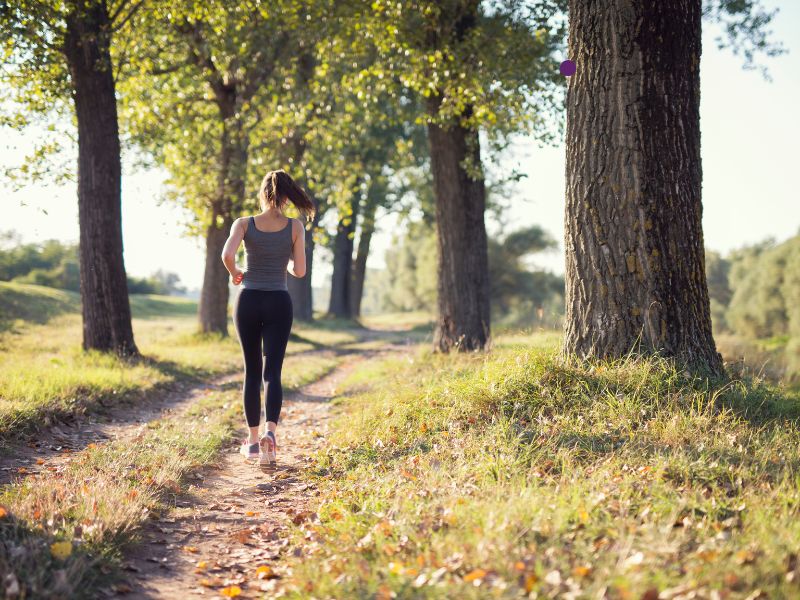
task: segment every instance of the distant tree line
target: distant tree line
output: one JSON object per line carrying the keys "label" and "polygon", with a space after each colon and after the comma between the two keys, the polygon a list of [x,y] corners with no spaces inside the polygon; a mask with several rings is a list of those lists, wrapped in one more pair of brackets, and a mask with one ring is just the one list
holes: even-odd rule
{"label": "distant tree line", "polygon": [[[538,226],[531,226],[489,239],[488,248],[489,282],[492,321],[504,325],[545,325],[553,327],[560,325],[564,310],[564,276],[533,268],[528,263],[528,259],[536,253],[557,247],[557,242]],[[382,308],[387,311],[435,311],[437,299],[436,257],[437,247],[436,229],[432,223],[423,219],[410,222],[407,231],[396,236],[386,254],[387,273],[375,285],[380,286],[382,295]]]}
{"label": "distant tree line", "polygon": [[796,370],[800,365],[800,283],[800,233],[786,241],[779,244],[772,239],[736,250],[724,256],[716,252],[707,252],[706,261],[712,316],[715,333],[731,333],[746,339],[760,341],[770,340],[779,346],[785,346],[790,370]]}
{"label": "distant tree line", "polygon": [[[0,250],[0,281],[13,281],[21,283],[27,283],[80,292],[79,244],[66,244],[58,240],[52,239],[39,243],[19,243],[19,239],[11,233],[4,233],[1,238],[4,243]],[[186,292],[186,288],[180,285],[179,274],[158,270],[148,277],[139,278],[127,276],[128,294],[147,294],[180,295]],[[17,242],[11,246],[8,242]]]}

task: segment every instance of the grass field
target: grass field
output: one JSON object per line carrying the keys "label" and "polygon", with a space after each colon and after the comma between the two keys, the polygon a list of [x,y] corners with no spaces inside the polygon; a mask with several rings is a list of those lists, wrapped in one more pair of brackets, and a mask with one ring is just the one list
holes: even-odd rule
{"label": "grass field", "polygon": [[[196,302],[168,296],[132,295],[131,302],[135,340],[145,359],[137,362],[126,361],[103,353],[82,351],[80,304],[78,294],[40,286],[0,282],[0,415],[0,435],[6,440],[32,434],[41,425],[82,412],[104,411],[118,402],[134,402],[148,394],[169,390],[175,382],[202,382],[216,375],[242,370],[241,352],[232,321],[228,337],[196,334]],[[308,328],[298,323],[293,329],[293,338],[288,350],[286,384],[293,388],[306,382],[297,378],[298,373],[317,373],[331,366],[330,358],[311,355],[298,358],[301,353],[356,342],[357,335],[340,324],[330,323],[323,327]],[[290,368],[296,362],[303,362],[304,370]]]}
{"label": "grass field", "polygon": [[[371,351],[392,340],[423,342],[395,359],[367,359],[349,378],[333,407],[337,417],[327,438],[332,441],[304,476],[318,486],[313,518],[303,521],[292,534],[297,553],[278,589],[295,598],[504,598],[533,597],[639,599],[800,598],[800,391],[745,377],[717,383],[691,379],[665,361],[645,359],[591,364],[567,363],[557,355],[561,337],[552,331],[498,334],[490,354],[437,355],[430,352],[430,318],[414,314],[406,320],[393,316],[366,319],[367,326],[394,330],[381,333],[334,320],[294,328],[286,370],[288,388],[311,381],[336,365],[338,351]],[[191,484],[194,471],[212,462],[241,425],[240,385],[210,391],[186,413],[155,420],[142,431],[135,444],[115,442],[92,444],[62,462],[4,486],[0,495],[0,572],[14,572],[31,597],[88,597],[117,569],[123,548],[133,542],[142,520],[169,507],[172,497]],[[149,296],[132,297],[136,342],[148,359],[134,365],[80,350],[80,316],[73,296],[45,288],[0,284],[0,431],[12,450],[48,418],[62,418],[75,410],[98,411],[182,381],[201,383],[214,375],[241,370],[240,351],[233,329],[229,338],[194,335],[196,305],[178,299]]]}
{"label": "grass field", "polygon": [[800,425],[799,393],[741,379],[714,386],[687,378],[664,361],[644,360],[583,366],[563,363],[557,358],[558,335],[532,335],[499,337],[491,355],[433,355],[424,347],[413,358],[375,362],[350,377],[347,392],[338,402],[339,417],[331,438],[341,442],[317,457],[315,477],[323,490],[316,507],[319,519],[298,527],[297,540],[306,547],[285,587],[291,597],[390,598],[584,597],[589,598],[800,598]]}
{"label": "grass field", "polygon": [[[191,485],[191,475],[197,468],[217,461],[223,445],[242,429],[241,384],[234,382],[219,390],[209,390],[185,413],[152,421],[132,444],[127,440],[93,444],[67,455],[56,464],[41,463],[40,473],[21,476],[0,491],[0,573],[12,573],[28,597],[92,597],[119,565],[122,549],[135,540],[138,526],[154,512],[167,510],[173,497]],[[171,389],[172,384],[188,382],[199,385],[219,374],[242,371],[241,351],[232,324],[229,338],[196,335],[196,303],[180,299],[156,296],[132,296],[133,325],[137,344],[147,360],[132,364],[107,355],[80,351],[81,327],[77,295],[38,286],[0,283],[0,312],[4,321],[0,336],[0,431],[7,453],[51,420],[70,417],[75,412],[110,412],[121,403]],[[331,321],[312,327],[296,324],[284,368],[284,389],[292,389],[319,378],[339,363],[336,351],[360,343],[360,331],[351,324]],[[9,581],[1,582],[0,597],[4,597]]]}

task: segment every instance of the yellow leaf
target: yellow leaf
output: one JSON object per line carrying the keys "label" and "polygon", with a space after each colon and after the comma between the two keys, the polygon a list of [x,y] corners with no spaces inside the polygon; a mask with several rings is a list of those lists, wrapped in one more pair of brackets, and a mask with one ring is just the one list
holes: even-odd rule
{"label": "yellow leaf", "polygon": [[471,582],[477,579],[481,579],[485,577],[487,573],[484,569],[478,568],[465,575],[463,579],[466,582]]}
{"label": "yellow leaf", "polygon": [[718,552],[714,550],[705,550],[697,552],[698,558],[705,562],[711,562],[715,560],[718,556]]}
{"label": "yellow leaf", "polygon": [[530,593],[538,579],[535,574],[529,574],[525,576],[524,584],[524,588],[526,593]]}
{"label": "yellow leaf", "polygon": [[258,579],[268,579],[273,576],[273,572],[270,566],[264,565],[260,565],[256,570],[256,574]]}
{"label": "yellow leaf", "polygon": [[402,573],[403,568],[403,564],[398,562],[390,562],[388,566],[389,568],[389,572],[392,574],[398,575]]}
{"label": "yellow leaf", "polygon": [[392,596],[391,595],[391,589],[388,585],[384,584],[377,589],[376,595],[376,600],[390,600]]}
{"label": "yellow leaf", "polygon": [[573,570],[573,574],[578,577],[586,577],[591,574],[592,568],[587,565],[578,565]]}
{"label": "yellow leaf", "polygon": [[72,551],[72,543],[69,541],[61,541],[59,542],[55,542],[50,545],[50,548],[52,556],[60,560],[63,560],[70,556]]}
{"label": "yellow leaf", "polygon": [[253,511],[246,511],[245,514],[247,517],[251,517],[256,515],[257,513]]}
{"label": "yellow leaf", "polygon": [[581,509],[578,514],[579,519],[581,523],[585,524],[588,523],[589,519],[589,515],[587,511],[585,509]]}
{"label": "yellow leaf", "polygon": [[222,589],[220,592],[223,595],[227,597],[235,597],[240,595],[242,590],[239,586],[234,585]]}
{"label": "yellow leaf", "polygon": [[426,433],[428,429],[428,427],[426,423],[424,422],[422,423],[421,423],[419,427],[419,431],[422,433]]}
{"label": "yellow leaf", "polygon": [[96,443],[89,443],[86,447],[86,448],[91,449],[98,447]]}
{"label": "yellow leaf", "polygon": [[193,553],[197,553],[198,551],[198,549],[196,547],[192,546],[183,546],[184,551]]}
{"label": "yellow leaf", "polygon": [[207,561],[200,561],[196,563],[196,569],[198,570],[202,570],[206,568],[207,566]]}
{"label": "yellow leaf", "polygon": [[0,518],[3,518],[7,516],[8,514],[8,512],[6,508],[2,506],[0,506]]}

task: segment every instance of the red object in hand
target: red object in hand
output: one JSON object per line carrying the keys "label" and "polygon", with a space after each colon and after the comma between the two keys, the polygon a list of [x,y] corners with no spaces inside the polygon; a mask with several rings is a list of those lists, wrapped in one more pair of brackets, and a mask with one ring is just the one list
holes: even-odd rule
{"label": "red object in hand", "polygon": [[234,273],[232,275],[232,280],[234,285],[238,285],[241,283],[244,274],[242,270],[236,269]]}

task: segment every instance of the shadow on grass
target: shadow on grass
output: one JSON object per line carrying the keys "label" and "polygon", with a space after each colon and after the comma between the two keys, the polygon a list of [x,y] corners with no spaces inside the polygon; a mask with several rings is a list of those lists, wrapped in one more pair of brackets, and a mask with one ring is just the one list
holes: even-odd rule
{"label": "shadow on grass", "polygon": [[109,585],[109,576],[115,569],[113,559],[100,553],[94,555],[84,550],[80,545],[74,546],[69,555],[63,559],[54,556],[50,546],[59,540],[41,528],[16,517],[12,512],[0,520],[0,572],[5,576],[3,584],[6,594],[15,584],[20,592],[7,597],[30,598],[94,598],[92,591],[103,585]]}
{"label": "shadow on grass", "polygon": [[29,284],[22,284],[6,282],[0,282],[0,333],[11,331],[16,331],[14,327],[17,320],[37,324],[43,324],[60,315],[70,313],[79,313],[81,309],[80,295],[74,292]]}
{"label": "shadow on grass", "polygon": [[0,420],[0,455],[7,455],[13,452],[15,445],[28,441],[37,433],[55,423],[67,423],[74,422],[78,416],[89,415],[105,416],[113,413],[114,409],[132,405],[141,406],[158,403],[164,400],[166,395],[177,392],[187,393],[194,387],[207,384],[208,378],[224,376],[229,372],[218,372],[190,366],[173,361],[143,356],[122,361],[129,364],[144,364],[167,376],[167,380],[157,382],[145,389],[137,388],[118,393],[114,390],[98,390],[87,387],[78,386],[69,390],[65,397],[55,399],[50,403],[26,412],[6,416]]}
{"label": "shadow on grass", "polygon": [[176,296],[169,296],[145,294],[132,294],[129,296],[131,307],[132,317],[145,320],[168,317],[179,316],[193,316],[197,314],[198,304],[196,301]]}

